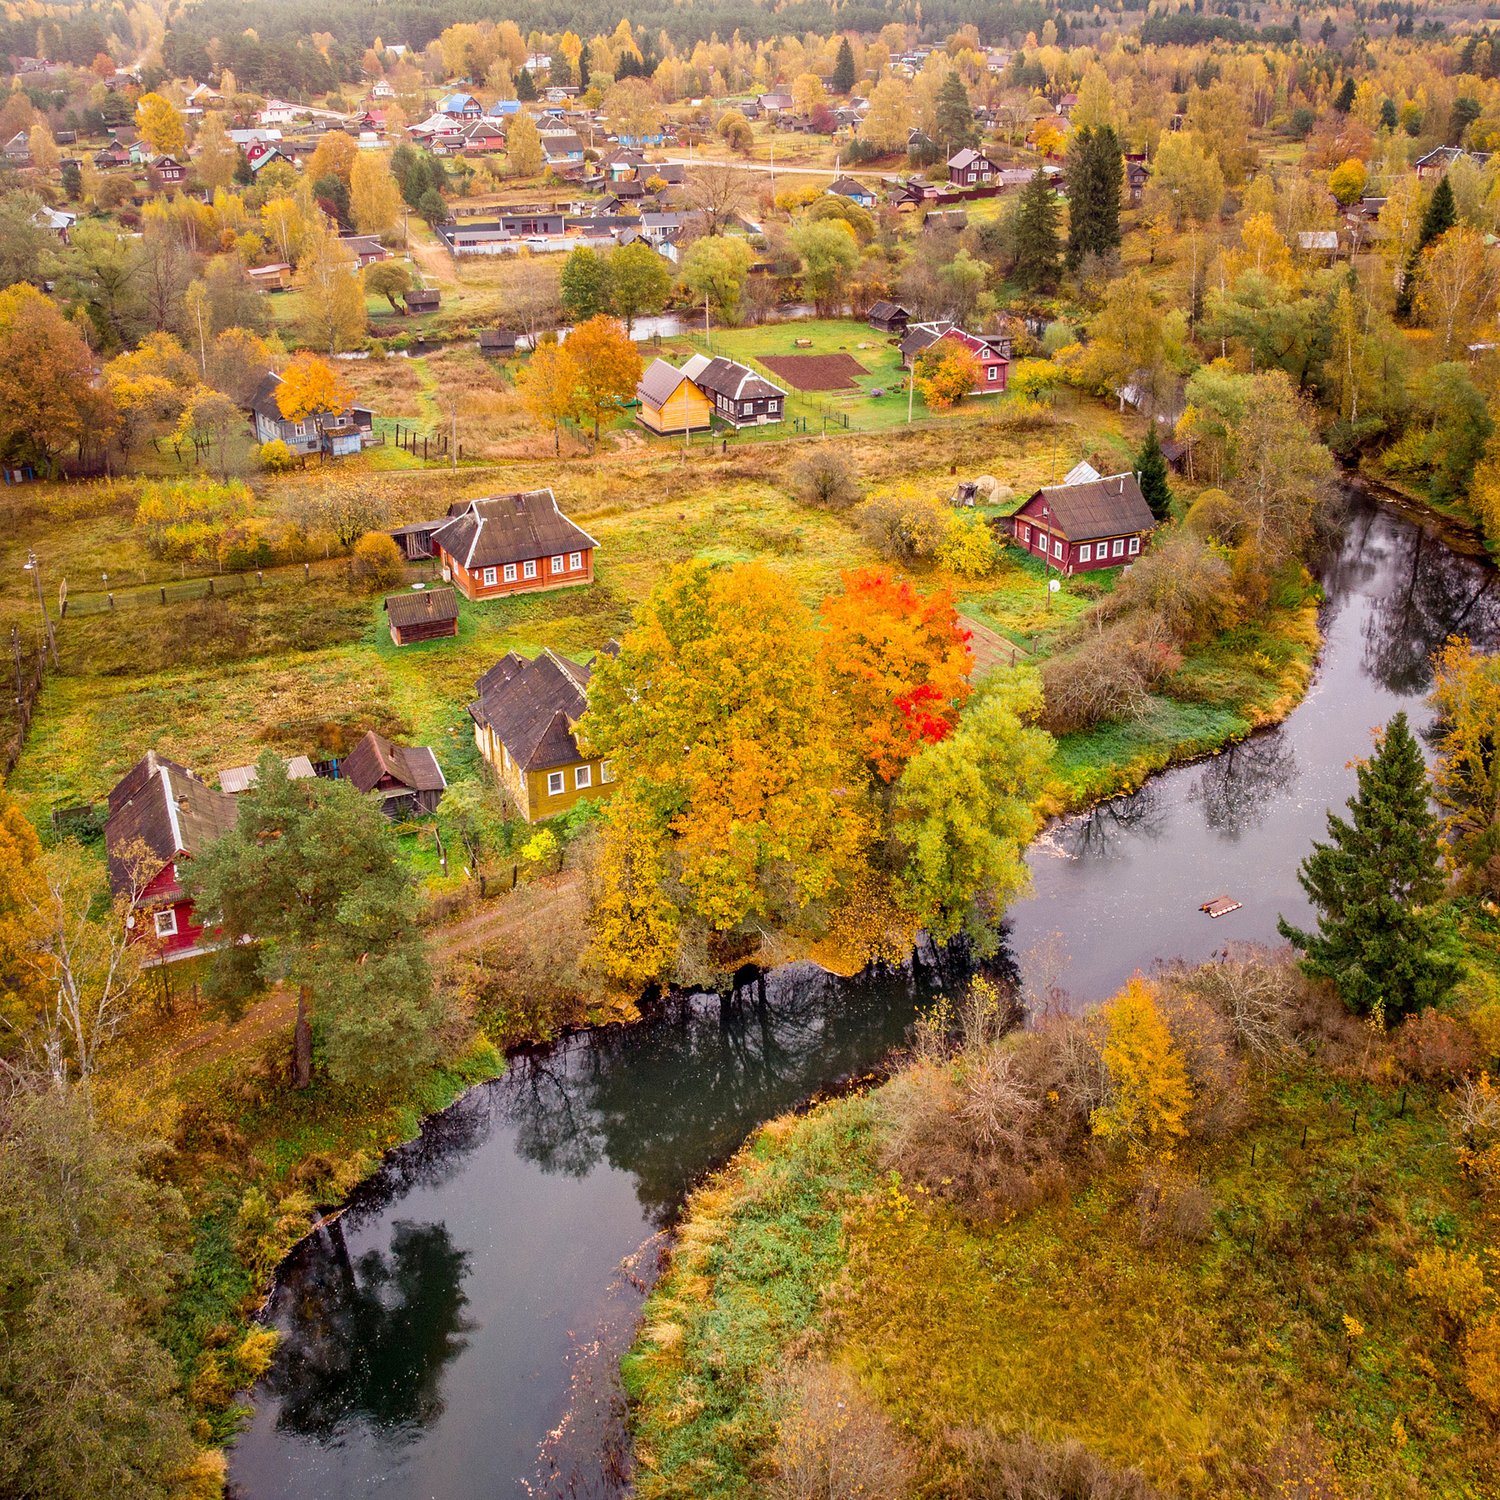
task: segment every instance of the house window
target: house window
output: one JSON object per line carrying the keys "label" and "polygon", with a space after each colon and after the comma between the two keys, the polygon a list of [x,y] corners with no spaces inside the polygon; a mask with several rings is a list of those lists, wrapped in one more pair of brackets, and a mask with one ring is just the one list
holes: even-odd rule
{"label": "house window", "polygon": [[998,378],[999,372],[998,366],[988,366],[987,371],[988,379],[992,382]]}
{"label": "house window", "polygon": [[497,580],[496,568],[488,567],[483,570],[482,579],[484,586],[491,586],[495,584]]}
{"label": "house window", "polygon": [[1020,536],[1023,543],[1029,544],[1030,540],[1030,527],[1023,523],[1020,527]]}
{"label": "house window", "polygon": [[589,788],[592,783],[592,777],[591,768],[585,764],[575,768],[575,789],[579,790]]}
{"label": "house window", "polygon": [[1064,550],[1062,540],[1058,538],[1054,538],[1053,545],[1053,557],[1060,560],[1063,556]]}
{"label": "house window", "polygon": [[561,795],[565,789],[565,773],[561,771],[548,773],[548,794],[552,796]]}
{"label": "house window", "polygon": [[175,908],[165,908],[154,912],[155,933],[158,937],[165,938],[177,935],[178,930],[176,913]]}
{"label": "house window", "polygon": [[1091,560],[1091,544],[1083,544],[1080,549],[1079,558],[1079,562],[1087,562]]}
{"label": "house window", "polygon": [[1140,550],[1140,537],[1131,537],[1129,544],[1129,551],[1130,555],[1137,555]]}
{"label": "house window", "polygon": [[508,583],[516,581],[517,575],[516,564],[506,564],[503,570],[503,580]]}
{"label": "house window", "polygon": [[523,562],[522,569],[524,579],[535,579],[537,576],[537,563],[534,559]]}
{"label": "house window", "polygon": [[1115,539],[1113,543],[1113,557],[1121,557],[1124,553],[1124,543],[1123,539]]}
{"label": "house window", "polygon": [[554,575],[565,570],[565,559],[562,555],[552,556],[550,563],[550,570]]}
{"label": "house window", "polygon": [[601,784],[608,784],[613,782],[614,778],[613,766],[611,761],[605,759],[600,766],[600,778]]}
{"label": "house window", "polygon": [[581,568],[583,564],[582,552],[573,552],[569,554],[569,560],[568,565],[570,570],[576,570]]}

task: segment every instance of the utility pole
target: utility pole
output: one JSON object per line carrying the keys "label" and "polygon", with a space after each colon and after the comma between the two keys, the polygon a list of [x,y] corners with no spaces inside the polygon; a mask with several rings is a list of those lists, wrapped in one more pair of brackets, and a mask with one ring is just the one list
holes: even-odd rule
{"label": "utility pole", "polygon": [[457,420],[457,402],[455,398],[450,405],[450,449],[451,467],[456,469],[458,465]]}
{"label": "utility pole", "polygon": [[18,627],[13,625],[11,633],[11,643],[14,665],[16,689],[16,702],[19,709],[23,699],[23,682],[22,653]]}
{"label": "utility pole", "polygon": [[44,623],[44,632],[46,647],[50,652],[54,668],[58,668],[59,662],[54,629],[46,603],[41,580],[39,563],[33,550],[28,546],[27,561],[22,568],[33,573],[39,607]]}

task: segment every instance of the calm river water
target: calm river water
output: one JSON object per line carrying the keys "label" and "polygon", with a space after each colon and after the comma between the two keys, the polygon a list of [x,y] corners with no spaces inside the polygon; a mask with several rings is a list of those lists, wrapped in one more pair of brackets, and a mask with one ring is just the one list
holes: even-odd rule
{"label": "calm river water", "polygon": [[[270,1315],[283,1337],[272,1372],[255,1392],[256,1416],[231,1453],[232,1492],[243,1500],[333,1500],[377,1494],[390,1500],[612,1494],[613,1372],[655,1261],[655,1241],[694,1178],[729,1154],[759,1121],[879,1063],[938,988],[961,980],[929,952],[904,974],[842,982],[800,965],[771,975],[763,994],[679,999],[642,1025],[581,1036],[515,1060],[505,1079],[473,1091],[389,1159],[331,1230],[306,1244],[282,1269]],[[1425,727],[1430,654],[1452,632],[1500,646],[1500,578],[1413,519],[1357,494],[1324,568],[1326,646],[1313,692],[1283,725],[1219,756],[1157,777],[1141,792],[1050,828],[1030,853],[1035,892],[1011,912],[1011,949],[1021,970],[1055,979],[1079,1002],[1096,999],[1162,957],[1204,957],[1229,941],[1274,939],[1276,914],[1305,914],[1295,866],[1353,786],[1352,759],[1367,752],[1370,730],[1402,707]],[[1242,901],[1241,910],[1211,922],[1197,904],[1222,893]]]}

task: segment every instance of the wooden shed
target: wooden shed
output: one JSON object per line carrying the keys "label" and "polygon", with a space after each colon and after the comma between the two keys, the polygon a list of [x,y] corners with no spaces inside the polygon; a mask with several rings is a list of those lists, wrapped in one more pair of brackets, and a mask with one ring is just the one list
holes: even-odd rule
{"label": "wooden shed", "polygon": [[403,294],[408,313],[425,313],[438,310],[441,302],[441,295],[439,289],[428,289],[414,288]]}
{"label": "wooden shed", "polygon": [[666,361],[658,358],[649,365],[637,386],[639,404],[638,417],[642,424],[656,433],[676,433],[706,429],[712,425],[712,408],[706,394],[679,369]]}
{"label": "wooden shed", "polygon": [[429,640],[456,636],[458,628],[458,608],[456,591],[451,587],[417,589],[385,597],[384,607],[392,640],[398,646]]}

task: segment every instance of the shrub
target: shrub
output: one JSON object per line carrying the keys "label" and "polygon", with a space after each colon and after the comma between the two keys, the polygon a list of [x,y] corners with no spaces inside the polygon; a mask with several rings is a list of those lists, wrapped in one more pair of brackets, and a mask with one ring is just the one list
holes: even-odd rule
{"label": "shrub", "polygon": [[398,587],[405,579],[405,560],[400,548],[391,537],[383,533],[367,532],[354,544],[351,568],[354,577],[373,590]]}
{"label": "shrub", "polygon": [[1452,1331],[1468,1325],[1488,1297],[1484,1274],[1475,1255],[1434,1247],[1420,1253],[1405,1275],[1408,1289],[1431,1308]]}
{"label": "shrub", "polygon": [[1106,1101],[1092,1112],[1090,1123],[1095,1136],[1123,1141],[1133,1156],[1170,1158],[1176,1141],[1187,1134],[1187,1116],[1193,1102],[1193,1089],[1183,1056],[1159,1006],[1154,991],[1145,981],[1135,977],[1100,1010],[1107,1031],[1101,1054],[1111,1083]]}
{"label": "shrub", "polygon": [[1470,1330],[1463,1342],[1464,1383],[1476,1401],[1493,1417],[1500,1417],[1500,1316],[1491,1316]]}
{"label": "shrub", "polygon": [[1471,1072],[1479,1062],[1474,1034],[1462,1021],[1437,1009],[1428,1009],[1408,1017],[1395,1032],[1392,1039],[1395,1057],[1408,1077],[1421,1082],[1451,1082]]}
{"label": "shrub", "polygon": [[281,473],[289,471],[294,465],[294,458],[286,443],[280,439],[273,439],[261,445],[258,451],[258,457],[261,467],[266,471],[272,473]]}
{"label": "shrub", "polygon": [[973,1430],[957,1436],[966,1481],[960,1492],[967,1500],[1160,1500],[1159,1494],[1136,1469],[1113,1469],[1074,1439],[1047,1445],[1028,1436],[1008,1438],[989,1431]]}
{"label": "shrub", "polygon": [[1205,641],[1236,624],[1240,606],[1234,590],[1230,565],[1222,553],[1194,535],[1178,532],[1151,548],[1123,577],[1111,600],[1111,612],[1147,612],[1159,622],[1169,638],[1182,645]]}
{"label": "shrub", "polygon": [[1084,644],[1070,654],[1047,662],[1042,669],[1044,696],[1043,726],[1055,734],[1066,734],[1141,716],[1149,706],[1151,689],[1181,661],[1164,641],[1139,638],[1122,623],[1087,637]]}
{"label": "shrub", "polygon": [[857,475],[843,455],[831,448],[817,448],[793,466],[790,477],[790,487],[794,496],[805,505],[832,511],[843,511],[858,503],[862,492]]}
{"label": "shrub", "polygon": [[999,551],[992,528],[983,518],[970,511],[954,510],[946,516],[943,538],[938,550],[938,559],[943,566],[965,578],[976,579],[990,575],[998,561]]}
{"label": "shrub", "polygon": [[946,512],[935,500],[909,492],[899,492],[865,501],[852,513],[855,521],[874,549],[889,560],[909,565],[933,560],[943,542],[945,534]]}
{"label": "shrub", "polygon": [[241,533],[253,499],[250,489],[239,481],[220,483],[205,479],[187,479],[170,482],[152,482],[143,486],[135,515],[135,523],[143,532],[146,549],[157,559],[207,561],[213,560],[221,543]]}

